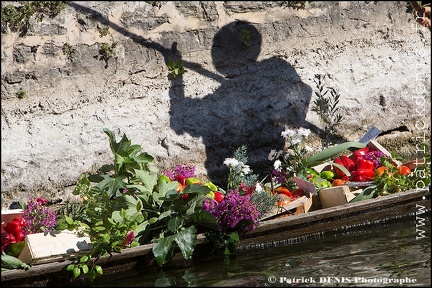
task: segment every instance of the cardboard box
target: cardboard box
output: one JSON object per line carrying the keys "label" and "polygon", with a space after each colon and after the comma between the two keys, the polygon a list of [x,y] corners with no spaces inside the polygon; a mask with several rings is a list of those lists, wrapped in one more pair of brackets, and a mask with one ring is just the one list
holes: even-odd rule
{"label": "cardboard box", "polygon": [[2,224],[6,224],[12,220],[17,217],[22,217],[24,212],[23,209],[12,209],[10,210],[2,210],[1,213],[1,222]]}
{"label": "cardboard box", "polygon": [[321,189],[318,193],[320,201],[322,208],[328,208],[349,203],[349,202],[357,196],[354,193],[350,191],[350,189],[347,185],[344,185],[340,186],[335,186]]}
{"label": "cardboard box", "polygon": [[42,233],[30,234],[26,236],[25,241],[26,243],[18,259],[28,264],[39,264],[77,258],[89,252],[92,248],[89,237],[87,236],[80,237],[75,231],[62,230],[64,231],[58,231],[47,233]]}
{"label": "cardboard box", "polygon": [[312,205],[312,198],[311,196],[308,192],[307,195],[298,198],[290,202],[282,207],[279,207],[274,209],[265,215],[261,220],[266,220],[266,219],[282,217],[293,215],[296,215],[306,213],[309,211]]}

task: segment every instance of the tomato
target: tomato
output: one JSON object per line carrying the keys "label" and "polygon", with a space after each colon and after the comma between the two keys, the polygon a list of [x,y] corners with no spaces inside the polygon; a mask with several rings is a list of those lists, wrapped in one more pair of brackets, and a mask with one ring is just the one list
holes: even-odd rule
{"label": "tomato", "polygon": [[214,191],[214,197],[215,201],[220,202],[224,199],[225,195],[222,193],[218,191]]}
{"label": "tomato", "polygon": [[332,186],[338,186],[345,185],[346,181],[342,179],[337,178],[339,179],[334,179],[332,182]]}
{"label": "tomato", "polygon": [[377,168],[376,168],[375,172],[375,176],[378,177],[382,177],[382,176],[384,173],[384,171],[388,171],[388,167],[386,166],[381,166]]}
{"label": "tomato", "polygon": [[410,168],[406,166],[402,165],[398,167],[398,174],[401,175],[407,175],[411,173],[412,172]]}

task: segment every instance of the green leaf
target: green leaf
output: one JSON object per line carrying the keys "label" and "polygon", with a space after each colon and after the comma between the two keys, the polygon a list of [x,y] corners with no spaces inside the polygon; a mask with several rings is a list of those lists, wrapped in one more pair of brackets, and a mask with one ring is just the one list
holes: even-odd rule
{"label": "green leaf", "polygon": [[207,211],[201,210],[191,216],[192,221],[197,224],[208,228],[214,230],[218,230],[219,228],[219,224],[218,226],[217,220],[214,216],[214,215]]}
{"label": "green leaf", "polygon": [[81,268],[84,274],[87,274],[89,270],[88,266],[85,264],[84,265],[83,264]]}
{"label": "green leaf", "polygon": [[96,185],[96,187],[97,187],[102,191],[106,190],[109,198],[110,197],[111,198],[120,189],[125,189],[127,184],[123,181],[124,177],[121,177],[113,178],[108,175],[103,175],[104,180],[103,180]]}
{"label": "green leaf", "polygon": [[350,203],[364,200],[374,198],[378,196],[379,190],[377,189],[377,185],[373,185],[366,187],[364,190],[353,199],[350,202]]}
{"label": "green leaf", "polygon": [[80,258],[80,263],[86,263],[89,259],[88,255],[85,255]]}
{"label": "green leaf", "polygon": [[146,189],[146,191],[152,191],[154,186],[157,184],[157,180],[158,176],[156,173],[151,172],[142,170],[137,170],[136,168],[135,172],[136,178],[142,182],[142,184]]}
{"label": "green leaf", "polygon": [[69,264],[66,269],[68,271],[72,271],[74,269],[75,265],[76,264]]}
{"label": "green leaf", "polygon": [[73,274],[74,278],[76,278],[80,276],[81,274],[81,269],[77,267],[74,267],[73,270]]}
{"label": "green leaf", "polygon": [[196,244],[197,238],[196,232],[197,232],[196,228],[193,226],[191,226],[179,232],[180,233],[175,234],[175,239],[174,239],[181,251],[184,258],[188,260],[192,255]]}
{"label": "green leaf", "polygon": [[354,142],[346,142],[326,149],[321,152],[316,154],[312,156],[306,160],[308,164],[308,165],[312,166],[317,165],[328,159],[329,159],[337,155],[350,148],[363,148],[367,146],[365,145],[367,144],[356,141],[352,141]]}
{"label": "green leaf", "polygon": [[170,237],[158,239],[155,245],[153,246],[152,251],[155,257],[156,262],[159,266],[163,266],[166,263],[172,258],[174,250],[173,240],[174,237],[170,236]]}
{"label": "green leaf", "polygon": [[103,270],[101,266],[97,265],[94,266],[96,267],[94,267],[97,273],[101,275],[103,274]]}
{"label": "green leaf", "polygon": [[182,217],[175,217],[171,219],[170,219],[167,226],[168,230],[174,233],[176,233],[178,229],[182,226],[183,222],[181,218]]}

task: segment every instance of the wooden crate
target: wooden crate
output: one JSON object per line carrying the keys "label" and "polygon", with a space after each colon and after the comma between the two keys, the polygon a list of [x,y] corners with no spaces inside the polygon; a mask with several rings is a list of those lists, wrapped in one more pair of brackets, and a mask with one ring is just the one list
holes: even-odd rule
{"label": "wooden crate", "polygon": [[22,210],[24,209],[13,209],[9,210],[2,210],[1,213],[1,222],[2,224],[6,224],[12,220],[17,217],[22,217],[24,211]]}
{"label": "wooden crate", "polygon": [[22,261],[28,264],[39,264],[77,258],[89,252],[92,248],[89,237],[87,236],[80,237],[76,232],[64,230],[62,231],[58,231],[47,233],[28,234],[25,239],[26,243],[23,250],[18,258]]}
{"label": "wooden crate", "polygon": [[350,189],[347,185],[343,185],[341,186],[335,186],[321,189],[318,193],[320,201],[322,208],[327,208],[336,206],[346,204],[350,201],[356,197],[356,195],[350,191]]}
{"label": "wooden crate", "polygon": [[276,208],[266,214],[267,215],[260,220],[264,220],[268,219],[288,216],[293,215],[297,215],[305,213],[307,213],[310,209],[312,205],[312,197],[309,193],[306,195],[298,198],[292,201],[281,207]]}

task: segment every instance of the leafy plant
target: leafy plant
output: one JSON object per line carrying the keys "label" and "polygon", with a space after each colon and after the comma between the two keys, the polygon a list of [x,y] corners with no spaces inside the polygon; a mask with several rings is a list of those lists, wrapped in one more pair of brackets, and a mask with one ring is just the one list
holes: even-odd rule
{"label": "leafy plant", "polygon": [[99,33],[100,38],[101,38],[109,34],[109,27],[107,26],[102,26],[104,27],[97,26],[97,29]]}
{"label": "leafy plant", "polygon": [[20,88],[17,92],[17,97],[20,99],[22,99],[26,97],[26,91],[22,88]]}
{"label": "leafy plant", "polygon": [[243,29],[242,32],[240,39],[241,40],[242,48],[246,49],[247,48],[251,46],[250,41],[250,31],[247,29]]}
{"label": "leafy plant", "polygon": [[180,60],[176,62],[173,60],[168,60],[167,63],[166,63],[169,70],[169,72],[172,76],[174,78],[178,77],[178,76],[183,74],[187,72],[188,71],[184,68],[184,64],[182,60]]}
{"label": "leafy plant", "polygon": [[21,30],[24,36],[31,27],[30,21],[34,16],[38,22],[42,21],[45,15],[49,16],[51,18],[55,17],[60,11],[64,9],[66,5],[64,1],[23,1],[21,6],[8,5],[1,8],[1,21],[3,27],[9,27],[12,31]]}
{"label": "leafy plant", "polygon": [[101,275],[103,274],[103,270],[101,266],[95,264],[94,259],[93,259],[88,255],[83,255],[78,259],[77,263],[73,263],[68,265],[66,269],[68,271],[72,271],[74,279],[75,278],[76,278],[83,274],[85,275],[87,274],[91,282],[95,279],[97,275]]}
{"label": "leafy plant", "polygon": [[111,45],[107,43],[103,43],[99,51],[100,59],[105,61],[106,63],[106,68],[109,60],[113,57],[114,51],[118,43],[118,41],[115,42],[111,44]]}
{"label": "leafy plant", "polygon": [[62,51],[65,56],[66,54],[66,56],[69,61],[73,61],[73,55],[74,55],[76,51],[77,50],[70,45],[71,44],[65,43],[64,44],[62,48]]}
{"label": "leafy plant", "polygon": [[313,102],[314,106],[310,109],[318,114],[324,126],[325,138],[324,137],[323,148],[327,148],[330,144],[330,138],[336,131],[336,126],[340,124],[343,118],[343,116],[339,113],[339,109],[337,106],[339,103],[340,94],[332,87],[325,87],[325,83],[324,83],[326,75],[316,74],[314,81],[319,92],[315,92],[316,98]]}
{"label": "leafy plant", "polygon": [[[74,195],[79,195],[84,201],[85,213],[76,215],[74,219],[65,215],[58,220],[57,229],[77,230],[90,236],[93,248],[86,259],[81,259],[71,270],[77,276],[79,271],[85,274],[87,266],[91,264],[89,259],[120,251],[126,247],[154,242],[153,251],[157,263],[161,266],[168,262],[173,256],[178,247],[184,258],[189,259],[193,253],[200,227],[219,230],[215,217],[202,209],[202,203],[211,189],[203,185],[189,185],[179,192],[179,183],[175,181],[160,180],[152,156],[145,152],[141,152],[141,146],[132,144],[125,134],[118,143],[114,134],[108,129],[103,130],[109,137],[111,150],[115,156],[113,164],[103,165],[100,169],[100,174],[90,175],[82,174],[73,192]],[[95,270],[91,276],[102,274]],[[187,198],[183,197],[187,193]]]}

